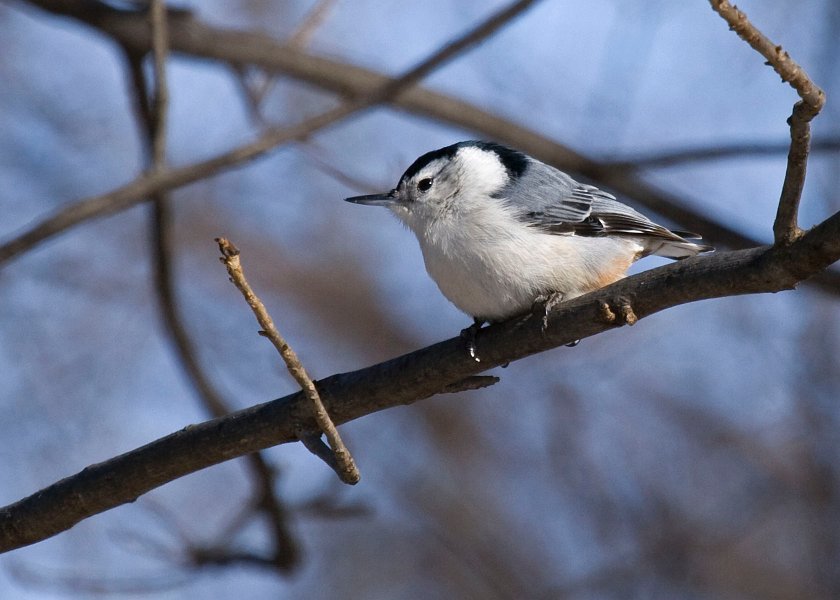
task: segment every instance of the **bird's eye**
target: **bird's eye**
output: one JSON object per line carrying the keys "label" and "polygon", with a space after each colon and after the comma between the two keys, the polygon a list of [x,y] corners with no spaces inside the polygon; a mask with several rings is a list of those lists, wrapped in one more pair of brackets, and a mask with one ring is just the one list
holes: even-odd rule
{"label": "bird's eye", "polygon": [[419,191],[424,192],[429,190],[432,186],[433,182],[433,178],[424,178],[418,182],[417,187]]}

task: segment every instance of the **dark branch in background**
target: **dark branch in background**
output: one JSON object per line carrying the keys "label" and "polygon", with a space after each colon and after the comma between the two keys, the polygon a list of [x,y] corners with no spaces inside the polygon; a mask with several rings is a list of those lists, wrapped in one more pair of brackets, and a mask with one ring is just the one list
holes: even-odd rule
{"label": "dark branch in background", "polygon": [[[181,365],[196,391],[198,397],[212,417],[220,417],[232,411],[201,366],[186,327],[181,319],[175,294],[175,283],[172,268],[172,221],[168,195],[162,192],[151,195],[152,207],[150,230],[152,243],[155,283],[165,333],[170,337]],[[150,93],[143,70],[144,56],[129,49],[125,51],[134,89],[134,96],[151,163],[150,172],[165,170],[168,105],[168,87],[166,73],[167,47],[168,41],[166,12],[163,0],[153,0],[149,14],[152,30],[152,50],[154,82],[154,94]],[[288,572],[298,564],[300,557],[298,546],[289,529],[288,512],[275,491],[277,472],[258,451],[245,457],[256,487],[254,501],[248,512],[255,510],[265,514],[271,534],[272,553],[267,556],[236,550],[237,562],[244,562],[247,557],[254,564],[271,566],[281,572]],[[225,538],[222,543],[211,546],[190,545],[186,551],[197,558],[212,555],[216,564],[227,554],[235,551],[227,547]],[[203,564],[199,559],[192,562],[198,566]]]}
{"label": "dark branch in background", "polygon": [[[242,90],[249,115],[253,123],[264,128],[267,124],[260,110],[260,106],[264,97],[274,83],[274,78],[263,71],[240,65],[230,65]],[[314,33],[327,18],[335,4],[335,0],[320,0],[309,12],[306,17],[297,28],[289,37],[288,44],[301,49],[305,48]]]}
{"label": "dark branch in background", "polygon": [[266,128],[268,124],[261,111],[261,105],[264,98],[273,83],[273,78],[267,74],[260,70],[236,65],[231,65],[232,72],[234,73],[235,79],[241,90],[249,118],[254,125],[260,128]]}
{"label": "dark branch in background", "polygon": [[397,79],[390,81],[386,80],[382,85],[379,91],[373,94],[378,97],[376,103],[395,100],[401,92],[414,85],[459,54],[489,37],[533,5],[536,0],[519,0],[493,15],[468,32],[446,44],[439,50]]}
{"label": "dark branch in background", "polygon": [[737,34],[755,50],[765,58],[782,79],[793,87],[802,99],[794,105],[792,114],[788,121],[790,126],[791,140],[786,172],[776,217],[773,227],[775,243],[784,245],[789,244],[802,234],[797,222],[799,204],[804,186],[810,141],[810,122],[821,110],[825,102],[825,94],[808,76],[780,45],[776,45],[751,24],[744,13],[725,0],[710,0],[712,6]]}
{"label": "dark branch in background", "polygon": [[151,100],[151,111],[147,112],[151,118],[149,125],[152,148],[151,152],[152,170],[156,171],[164,169],[166,165],[166,140],[168,120],[168,106],[169,100],[168,83],[166,75],[166,64],[168,53],[169,36],[167,22],[166,6],[164,0],[151,0],[150,9],[150,16],[152,35],[152,50],[154,81],[154,93]]}
{"label": "dark branch in background", "polygon": [[[483,363],[476,363],[465,350],[460,336],[356,372],[334,375],[316,383],[325,406],[337,425],[374,412],[426,398],[482,371],[621,326],[617,320],[604,319],[604,306],[630,306],[638,320],[679,304],[718,297],[786,290],[840,259],[840,213],[837,213],[787,246],[759,247],[688,259],[633,276],[557,307],[549,313],[545,329],[541,311],[480,330],[477,340]],[[90,467],[0,510],[0,553],[39,541],[68,529],[81,520],[133,500],[152,489],[197,470],[274,445],[296,441],[301,425],[316,429],[308,399],[301,392],[189,427],[134,450]]]}
{"label": "dark branch in background", "polygon": [[[610,168],[628,170],[652,168],[666,168],[691,163],[721,160],[732,158],[741,158],[775,156],[788,153],[790,148],[790,142],[755,142],[745,143],[719,144],[642,153],[624,158],[608,159],[606,163]],[[811,145],[811,153],[820,152],[829,153],[840,152],[840,139],[835,138],[814,139]]]}
{"label": "dark branch in background", "polygon": [[[413,88],[391,101],[394,107],[477,132],[482,136],[509,144],[561,169],[586,176],[605,185],[687,228],[702,232],[716,243],[736,248],[759,245],[757,241],[706,217],[690,207],[688,202],[657,189],[631,174],[617,172],[607,164],[592,160],[527,128],[480,109],[470,103],[424,89]],[[178,19],[179,35],[173,34],[173,49],[184,54],[218,60],[241,66],[257,66],[268,72],[280,73],[347,97],[364,95],[387,80],[386,76],[364,68],[305,53],[267,36],[249,32],[240,32],[210,27],[194,19]],[[93,24],[116,38],[146,47],[147,41],[131,19],[116,15]]]}
{"label": "dark branch in background", "polygon": [[[395,107],[476,132],[481,136],[509,144],[561,169],[582,175],[600,183],[690,230],[698,231],[717,245],[735,248],[757,246],[760,242],[695,210],[688,201],[650,185],[625,169],[613,169],[609,163],[592,160],[527,128],[482,110],[472,104],[415,86],[390,99]],[[203,24],[188,13],[178,12],[170,17],[170,47],[174,52],[226,62],[237,68],[259,67],[267,72],[283,74],[350,98],[364,97],[393,80],[370,70],[306,53],[263,34],[228,30]],[[152,190],[178,187],[239,164],[258,155],[246,146],[203,162],[167,172],[166,176],[155,179],[142,178],[103,196],[83,200],[40,222],[21,235],[0,246],[0,264],[46,239],[84,221],[114,213],[140,202]],[[121,44],[146,52],[151,44],[142,15],[117,10],[104,5],[92,12],[89,3],[82,1],[28,0],[33,4],[56,13],[74,17],[107,33]],[[822,289],[834,294],[840,293],[840,274],[823,272],[813,279]]]}
{"label": "dark branch in background", "polygon": [[386,188],[392,182],[379,185],[373,183],[355,176],[338,167],[323,157],[324,151],[310,140],[305,144],[298,144],[297,149],[321,172],[349,188],[360,192],[373,193]]}
{"label": "dark branch in background", "polygon": [[[88,220],[119,212],[144,201],[152,194],[188,184],[257,157],[285,142],[307,137],[313,133],[363,110],[397,97],[404,89],[412,86],[463,51],[481,42],[532,5],[537,0],[521,0],[494,14],[485,21],[445,46],[396,79],[384,78],[366,94],[353,98],[333,109],[309,118],[294,126],[271,129],[256,140],[207,160],[180,168],[159,171],[139,177],[132,182],[111,192],[74,203],[60,210],[54,215],[40,222],[21,235],[0,246],[0,264],[28,250],[46,239]],[[72,2],[64,3],[44,2],[42,6],[65,10],[65,14],[85,15],[96,23],[103,12],[109,14],[107,5],[93,4],[98,8],[91,12],[89,2]],[[116,36],[117,41],[130,50],[143,52],[149,48],[148,44],[139,46]],[[140,33],[145,41],[149,41],[148,27],[142,15],[133,16],[141,21]],[[178,38],[170,26],[170,44]],[[134,14],[114,11],[113,15]]]}
{"label": "dark branch in background", "polygon": [[[264,305],[248,283],[241,266],[240,251],[228,239],[218,238],[217,242],[222,255],[221,259],[227,270],[231,281],[239,290],[251,308],[262,329],[259,333],[270,340],[281,356],[289,372],[301,388],[312,405],[314,418],[319,431],[324,433],[329,441],[334,460],[325,460],[335,471],[344,483],[355,484],[360,480],[360,474],[350,453],[346,447],[324,406],[313,382],[294,351],[279,332]],[[312,437],[312,431],[300,430],[299,437],[308,441],[303,444],[310,450],[318,445],[320,435]],[[313,451],[314,455],[324,458],[322,453]]]}

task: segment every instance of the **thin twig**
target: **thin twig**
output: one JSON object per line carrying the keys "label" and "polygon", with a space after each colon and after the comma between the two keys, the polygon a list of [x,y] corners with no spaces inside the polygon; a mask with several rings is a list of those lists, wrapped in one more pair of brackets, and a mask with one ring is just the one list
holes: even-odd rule
{"label": "thin twig", "polygon": [[[790,147],[790,142],[745,142],[739,143],[693,146],[678,149],[660,150],[623,157],[605,159],[607,168],[629,170],[655,168],[666,168],[691,163],[715,161],[736,158],[771,157],[786,154]],[[817,152],[832,153],[840,151],[840,138],[824,138],[812,140],[811,153]]]}
{"label": "thin twig", "polygon": [[789,121],[791,139],[786,172],[773,229],[775,244],[788,245],[803,234],[797,223],[798,211],[805,180],[810,141],[810,122],[821,110],[825,101],[825,94],[781,46],[775,44],[758,30],[747,18],[745,14],[726,0],[710,0],[712,7],[744,41],[765,58],[781,78],[795,89],[801,100],[795,104]]}
{"label": "thin twig", "polygon": [[258,322],[262,328],[261,334],[269,339],[281,355],[289,372],[296,381],[312,404],[315,419],[321,431],[326,435],[336,460],[339,477],[344,483],[355,484],[360,480],[360,475],[352,456],[344,444],[333,422],[326,410],[314,383],[307,373],[296,354],[278,331],[264,305],[249,285],[241,267],[238,249],[230,242],[222,237],[217,240],[222,256],[221,260],[226,267],[232,282],[240,291],[253,311]]}
{"label": "thin twig", "polygon": [[341,168],[337,167],[322,156],[323,150],[310,140],[303,144],[299,144],[295,146],[305,157],[311,161],[316,168],[336,181],[348,187],[361,193],[373,193],[384,189],[386,185],[377,185],[352,175]]}
{"label": "thin twig", "polygon": [[380,89],[373,94],[374,98],[378,97],[377,103],[391,100],[464,51],[483,41],[528,9],[538,0],[518,0],[507,7],[495,13],[477,26],[451,41],[396,79],[385,83]]}
{"label": "thin twig", "polygon": [[773,228],[775,244],[788,245],[803,234],[802,229],[798,225],[798,212],[801,199],[804,188],[811,135],[810,126],[810,120],[816,115],[811,113],[811,108],[803,101],[799,101],[794,106],[792,114],[788,121],[790,128],[791,141],[785,176]]}
{"label": "thin twig", "polygon": [[297,437],[306,449],[311,453],[320,459],[338,474],[339,478],[343,480],[343,468],[338,461],[335,453],[322,439],[320,434],[314,434],[303,432],[298,432]]}
{"label": "thin twig", "polygon": [[811,109],[811,117],[816,116],[824,104],[825,98],[824,92],[814,84],[807,74],[789,55],[781,46],[774,43],[752,24],[744,13],[727,0],[710,0],[712,7],[729,25],[732,30],[755,50],[764,57],[782,79],[793,87],[802,99]]}
{"label": "thin twig", "polygon": [[317,29],[322,25],[329,15],[335,4],[335,0],[320,0],[309,12],[305,18],[289,38],[288,42],[291,46],[302,48],[306,46]]}
{"label": "thin twig", "polygon": [[485,39],[538,0],[520,0],[490,17],[485,21],[443,47],[398,78],[385,80],[368,94],[354,98],[332,109],[305,120],[294,126],[269,130],[256,140],[207,160],[180,168],[162,170],[139,177],[130,183],[108,193],[71,204],[33,226],[22,234],[0,246],[0,264],[30,249],[44,240],[83,222],[118,212],[145,201],[153,193],[185,185],[255,158],[286,142],[307,137],[320,130],[363,110],[392,99],[462,52]]}
{"label": "thin twig", "polygon": [[154,83],[154,93],[151,100],[151,114],[152,118],[150,123],[152,147],[151,155],[152,169],[156,171],[165,169],[166,153],[166,142],[169,96],[166,72],[166,64],[168,53],[168,42],[169,38],[167,20],[167,8],[164,0],[151,0],[150,9],[150,18],[152,30],[152,48]]}
{"label": "thin twig", "polygon": [[261,108],[262,101],[274,81],[274,77],[255,67],[237,64],[230,65],[235,80],[241,90],[248,115],[253,124],[264,129],[268,124],[262,113]]}

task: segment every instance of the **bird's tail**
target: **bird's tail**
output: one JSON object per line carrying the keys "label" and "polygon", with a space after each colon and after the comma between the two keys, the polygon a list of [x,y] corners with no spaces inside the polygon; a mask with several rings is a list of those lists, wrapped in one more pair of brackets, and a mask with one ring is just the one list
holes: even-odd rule
{"label": "bird's tail", "polygon": [[656,241],[661,241],[661,246],[651,250],[652,254],[674,259],[681,259],[693,256],[702,253],[713,251],[714,247],[703,242],[701,236],[690,232],[680,231],[670,231],[675,237]]}

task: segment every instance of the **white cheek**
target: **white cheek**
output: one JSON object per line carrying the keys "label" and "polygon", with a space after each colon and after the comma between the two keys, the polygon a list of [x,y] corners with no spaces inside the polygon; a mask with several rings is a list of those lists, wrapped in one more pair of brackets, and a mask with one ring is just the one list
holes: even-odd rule
{"label": "white cheek", "polygon": [[469,165],[469,169],[465,169],[462,173],[464,180],[464,186],[476,194],[490,194],[495,192],[507,183],[508,175],[503,165],[495,155],[475,147],[464,147],[459,152],[462,162]]}

